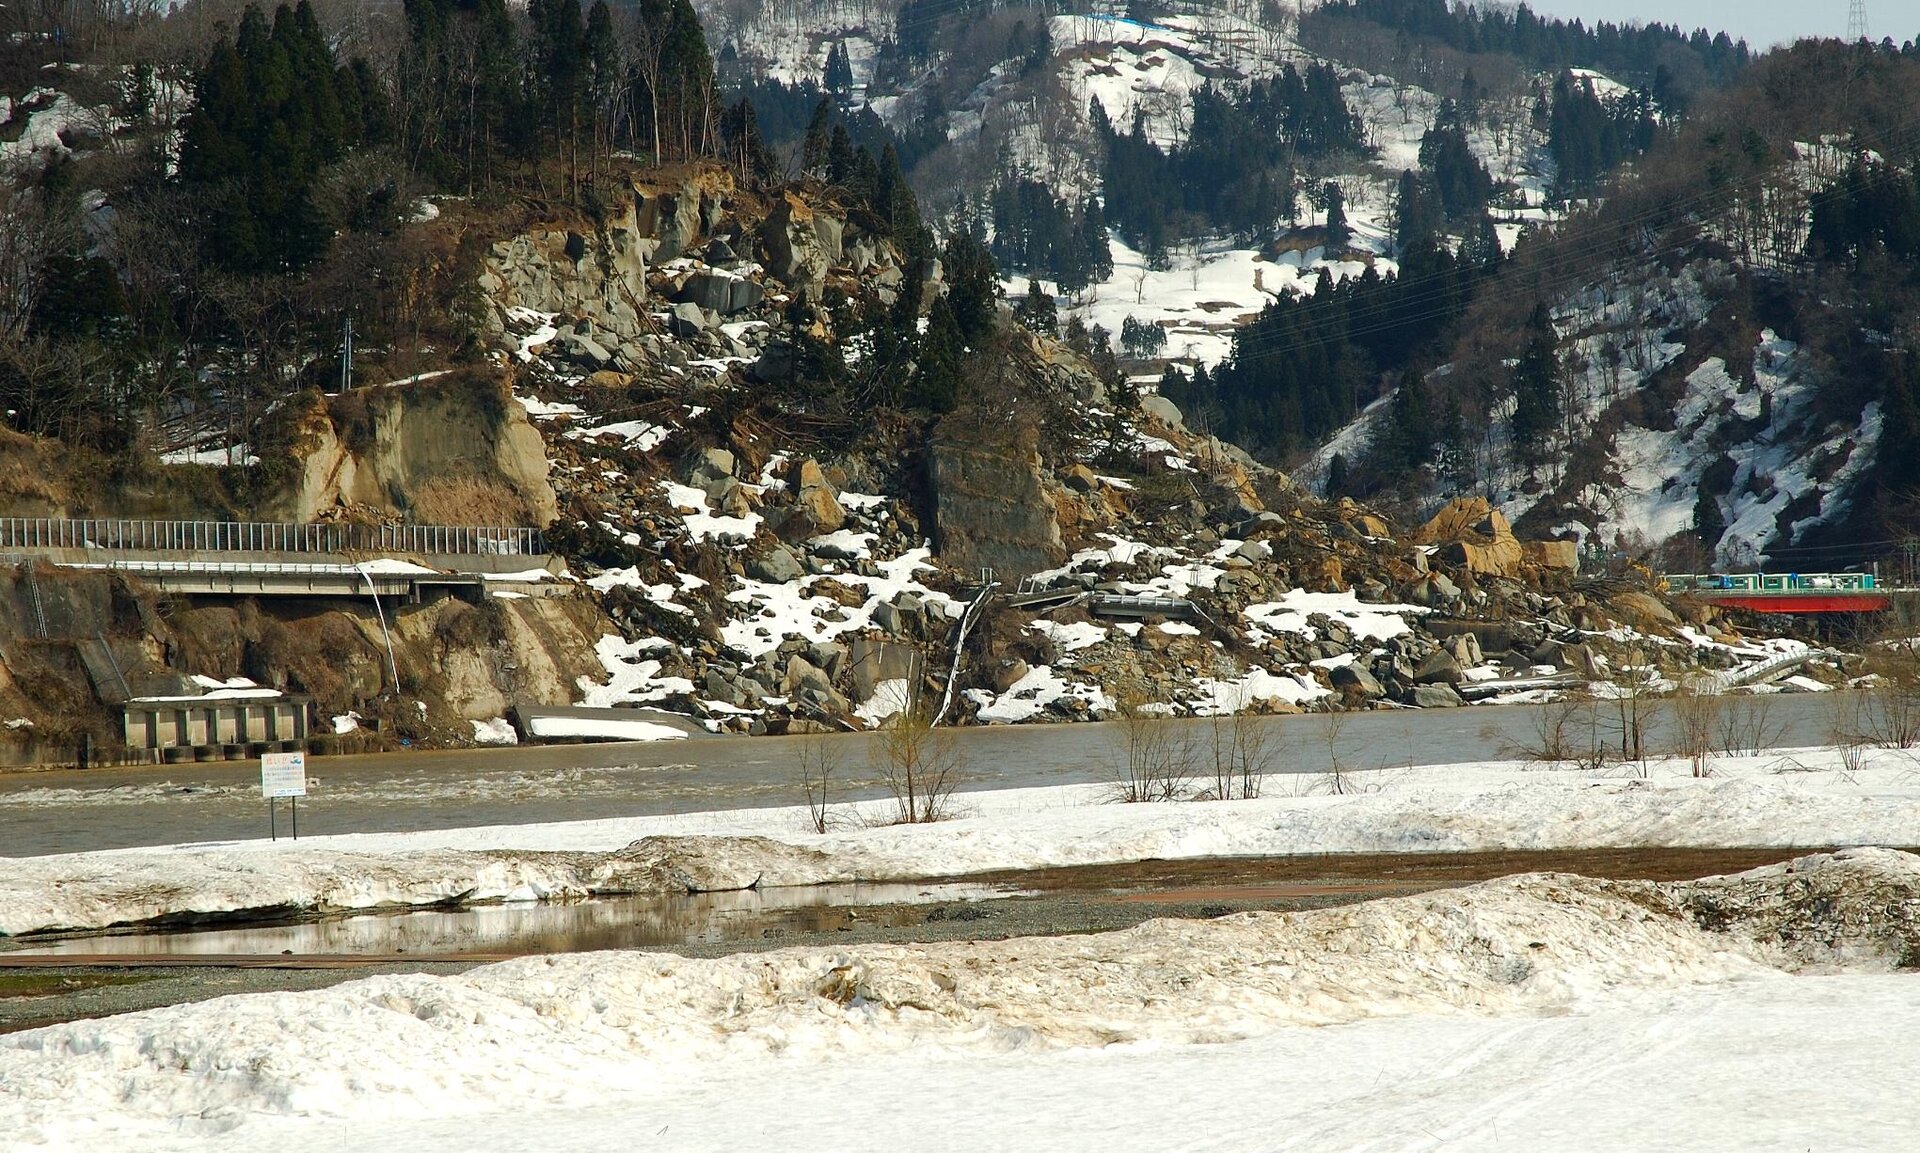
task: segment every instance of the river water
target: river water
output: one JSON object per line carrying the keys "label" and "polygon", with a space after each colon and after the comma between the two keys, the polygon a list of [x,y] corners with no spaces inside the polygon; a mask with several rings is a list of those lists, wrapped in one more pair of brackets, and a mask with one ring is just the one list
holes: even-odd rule
{"label": "river water", "polygon": [[[838,758],[836,802],[883,796],[874,767],[878,743],[873,733],[816,738],[713,737],[654,744],[571,745],[313,758],[308,767],[310,795],[299,805],[302,834],[376,833],[592,819],[801,804],[798,757],[805,740],[818,740]],[[178,843],[251,839],[266,835],[268,820],[254,760],[99,770],[39,772],[0,776],[0,856],[24,856]],[[1331,724],[1321,714],[1264,718],[1270,773],[1323,773],[1335,758],[1348,770],[1523,757],[1540,743],[1539,731],[1548,713],[1540,706],[1480,706],[1447,710],[1392,710],[1345,714]],[[1122,758],[1124,733],[1114,724],[1062,724],[952,729],[964,767],[963,791],[1111,781]],[[1839,694],[1792,694],[1766,698],[1766,743],[1773,748],[1829,743]],[[1668,746],[1672,721],[1662,712],[1650,723],[1649,750]],[[1203,741],[1209,721],[1177,722]]]}
{"label": "river water", "polygon": [[292,955],[456,957],[685,946],[836,932],[859,918],[885,925],[921,923],[926,914],[915,906],[1009,898],[1019,892],[1011,887],[958,883],[838,884],[694,894],[650,894],[554,904],[516,903],[465,908],[383,912],[274,924],[79,935],[0,952],[0,964],[30,956],[119,957]]}

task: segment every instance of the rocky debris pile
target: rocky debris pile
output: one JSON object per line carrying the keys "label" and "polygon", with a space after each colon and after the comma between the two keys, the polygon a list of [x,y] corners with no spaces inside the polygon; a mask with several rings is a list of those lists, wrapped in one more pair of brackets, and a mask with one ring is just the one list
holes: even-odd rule
{"label": "rocky debris pile", "polygon": [[1728,876],[1711,877],[1667,886],[1689,918],[1704,929],[1747,937],[1797,965],[1886,964],[1900,968],[1920,968],[1920,895],[1914,886],[1920,863],[1912,854],[1869,846],[1816,855]]}
{"label": "rocky debris pile", "polygon": [[[875,435],[864,449],[821,455],[797,428],[760,416],[807,325],[807,339],[831,339],[823,296],[884,301],[901,284],[898,252],[802,188],[757,201],[723,183],[693,181],[634,200],[646,304],[629,332],[618,309],[582,303],[581,285],[502,310],[502,349],[524,359],[523,394],[548,442],[560,507],[593,546],[575,550],[621,633],[602,648],[609,679],[590,700],[678,709],[717,727],[753,732],[864,725],[890,713],[907,694],[942,692],[956,618],[986,569],[1009,590],[1059,589],[1076,602],[996,609],[969,640],[959,687],[982,721],[1106,716],[1124,694],[1184,712],[1372,706],[1454,707],[1511,677],[1607,678],[1629,663],[1735,663],[1741,650],[1640,587],[1580,583],[1570,545],[1519,541],[1500,512],[1474,497],[1452,502],[1410,534],[1356,501],[1317,502],[1236,448],[1187,429],[1177,406],[1149,395],[1136,413],[1113,412],[1106,385],[1085,359],[1053,340],[1016,330],[1010,337],[1023,389],[1059,403],[952,415],[926,433]],[[1143,619],[1097,615],[1104,597],[1162,597],[1174,607]],[[1645,635],[1648,652],[1620,653],[1620,639]],[[580,278],[605,273],[582,255]]]}

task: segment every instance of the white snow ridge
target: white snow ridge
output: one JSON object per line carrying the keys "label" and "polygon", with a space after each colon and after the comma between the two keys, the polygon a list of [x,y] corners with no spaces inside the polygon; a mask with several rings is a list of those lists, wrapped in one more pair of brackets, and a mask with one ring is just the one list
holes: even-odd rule
{"label": "white snow ridge", "polygon": [[[1730,1006],[1756,1009],[1746,1040],[1761,1046],[1781,1023],[1801,1027],[1799,998],[1835,1027],[1910,1028],[1920,1017],[1914,976],[1885,973],[1919,927],[1920,856],[1856,849],[1734,877],[1672,885],[1537,875],[1308,913],[1246,913],[1211,921],[1158,921],[1103,935],[832,950],[818,947],[704,960],[635,952],[532,957],[449,976],[378,976],[315,992],[251,995],[45,1028],[0,1039],[0,1129],[12,1141],[57,1148],[254,1148],[291,1140],[303,1148],[607,1148],[615,1133],[661,1136],[646,1147],[736,1149],[758,1132],[782,1148],[995,1148],[964,1129],[910,1136],[914,1125],[1018,1077],[1026,1099],[981,1106],[988,1133],[1029,1125],[1027,1148],[1084,1148],[1074,1116],[1025,1112],[1037,1100],[1116,1092],[1144,1053],[1176,1079],[1209,1070],[1217,1111],[1207,1148],[1287,1147],[1321,1133],[1317,1148],[1451,1148],[1419,1134],[1436,1123],[1486,1149],[1488,1119],[1522,1148],[1649,1148],[1520,1104],[1500,1078],[1513,1060],[1554,1061],[1564,1082],[1591,1089],[1617,1059],[1655,1088],[1700,1054],[1681,1034],[1635,1052],[1554,1049],[1666,1021],[1725,1044]],[[788,1111],[826,1083],[865,1100],[873,1126],[787,1132]],[[1769,1148],[1774,1107],[1727,1111],[1688,1148]],[[1791,977],[1778,940],[1816,936],[1827,925],[1834,947],[1805,960],[1848,959],[1850,974]],[[1909,1044],[1874,1053],[1876,1080],[1920,1072]],[[1861,1088],[1856,1082],[1798,1123],[1843,1123]],[[1166,1148],[1163,1120],[1146,1120],[1113,1148]],[[1415,1106],[1469,1090],[1481,1109],[1434,1118]],[[1315,1125],[1261,1133],[1281,1103]],[[1274,1079],[1321,1086],[1281,1100],[1259,1090]],[[1409,1045],[1423,1053],[1414,1080],[1384,1075],[1409,1063]],[[1855,1116],[1855,1133],[1873,1137],[1884,1110]],[[1835,1074],[1814,1063],[1800,1072],[1823,1087]],[[1635,1105],[1602,1097],[1586,1105],[1622,1113]],[[1563,1132],[1572,1139],[1540,1146],[1527,1136]],[[1678,1140],[1692,1118],[1666,1114]],[[1168,1116],[1194,1116],[1170,1100]]]}

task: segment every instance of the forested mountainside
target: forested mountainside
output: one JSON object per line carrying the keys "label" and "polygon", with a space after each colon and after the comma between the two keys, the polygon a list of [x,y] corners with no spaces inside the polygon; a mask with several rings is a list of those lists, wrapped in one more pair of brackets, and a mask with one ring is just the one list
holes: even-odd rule
{"label": "forested mountainside", "polygon": [[[823,96],[892,133],[911,178],[943,221],[986,240],[1015,296],[1032,280],[1059,297],[1060,312],[1110,333],[1135,373],[1170,371],[1160,388],[1209,428],[1334,490],[1422,509],[1456,492],[1482,492],[1534,529],[1640,552],[1671,542],[1676,562],[1751,565],[1843,539],[1883,542],[1908,531],[1874,400],[1897,405],[1906,341],[1826,289],[1837,272],[1857,300],[1886,295],[1857,275],[1859,250],[1823,232],[1856,211],[1902,213],[1886,177],[1911,173],[1911,110],[1898,94],[1915,56],[1912,44],[1806,44],[1762,57],[1717,31],[1555,20],[1518,8],[1413,0],[1345,0],[1327,4],[1040,7],[953,4],[714,6],[707,15],[725,61],[800,133],[803,107]],[[1690,373],[1711,382],[1718,362],[1750,393],[1772,396],[1773,362],[1792,381],[1769,428],[1696,397],[1702,420],[1672,427]],[[1739,349],[1719,349],[1699,326],[1743,315]],[[1682,206],[1655,223],[1634,207],[1664,194]],[[1772,467],[1787,458],[1821,461],[1804,471]]]}

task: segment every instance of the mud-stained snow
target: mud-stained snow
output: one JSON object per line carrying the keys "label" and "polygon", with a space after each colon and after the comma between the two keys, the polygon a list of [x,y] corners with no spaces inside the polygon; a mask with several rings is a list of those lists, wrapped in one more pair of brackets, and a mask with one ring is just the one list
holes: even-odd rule
{"label": "mud-stained snow", "polygon": [[183,918],[237,912],[322,912],[505,901],[558,901],[621,893],[720,891],[755,886],[809,885],[847,879],[844,865],[816,849],[755,837],[710,836],[697,838],[647,837],[612,852],[427,849],[381,852],[314,847],[314,841],[274,844],[267,853],[187,846],[175,851],[82,854],[11,860],[0,874],[0,932],[8,934],[109,926],[168,917]]}
{"label": "mud-stained snow", "polygon": [[[1710,778],[1692,778],[1684,760],[1593,774],[1510,762],[1348,772],[1339,783],[1315,776],[1271,776],[1258,800],[1137,805],[1110,804],[1111,788],[1097,784],[959,794],[955,819],[930,825],[886,825],[890,802],[833,806],[834,832],[814,834],[803,806],[529,825],[305,838],[297,846],[264,840],[0,860],[0,932],[103,926],[185,912],[204,914],[265,907],[351,909],[464,901],[566,899],[638,883],[629,845],[653,837],[684,838],[676,852],[728,853],[734,875],[766,886],[923,878],[1000,870],[1214,856],[1565,849],[1593,847],[1814,847],[1836,845],[1920,846],[1920,773],[1905,753],[1875,752],[1856,770],[1835,750],[1804,750],[1782,755],[1712,759]],[[1017,686],[997,706],[1040,707]]]}
{"label": "mud-stained snow", "polygon": [[[1540,1027],[1619,1038],[1623,1017],[1669,1017],[1714,998],[1780,1007],[1805,991],[1895,1072],[1920,1069],[1912,1048],[1866,1026],[1890,1007],[1894,1026],[1916,1020],[1913,976],[1884,976],[1893,956],[1854,952],[1849,978],[1792,976],[1768,944],[1744,932],[1746,909],[1790,900],[1801,882],[1837,896],[1824,915],[1839,922],[1866,916],[1887,885],[1910,897],[1920,890],[1920,857],[1866,850],[1796,862],[1794,870],[1718,883],[1715,894],[1733,914],[1723,932],[1703,928],[1686,909],[1692,888],[1533,874],[1455,890],[1304,913],[1246,913],[1211,921],[1155,921],[1118,933],[994,942],[800,949],[702,960],[636,952],[530,957],[451,976],[385,975],[312,992],[238,996],[0,1037],[0,1124],[14,1139],[57,1148],[198,1149],[271,1143],[406,1137],[391,1127],[459,1121],[460,1141],[406,1140],[406,1148],[508,1148],[484,1115],[506,1111],[510,1127],[541,1113],[578,1124],[603,1109],[626,1117],[708,1078],[756,1076],[773,1095],[787,1079],[874,1072],[939,1059],[945,1093],[966,1095],[975,1072],[1015,1060],[1065,1100],[1087,1068],[1112,1060],[1178,1063],[1191,1054],[1273,1044],[1295,1047],[1308,1066],[1321,1044],[1341,1048],[1356,1027],[1392,1027],[1428,1037],[1429,1063],[1408,1073],[1425,1085],[1468,1078],[1482,1109],[1464,1117],[1383,1117],[1408,1137],[1437,1122],[1463,1137],[1461,1124],[1506,1099],[1502,1050],[1558,1067],[1569,1080],[1627,1055],[1618,1045],[1553,1047],[1513,1036]],[[1851,1132],[1880,1133],[1910,1099],[1902,1092],[1853,1115]],[[1039,1139],[1020,1147],[1075,1147],[1042,1110],[1017,1110]],[[1719,1148],[1740,1148],[1745,1114],[1722,1106]],[[695,1126],[666,1144],[695,1149],[739,1147]],[[1356,1148],[1353,1109],[1319,1111],[1318,1126],[1348,1125],[1345,1148]],[[833,1148],[886,1148],[858,1126],[841,1133]],[[1362,1113],[1385,1069],[1369,1083],[1336,1087]],[[900,1088],[885,1076],[840,1082],[846,1093]],[[1603,1132],[1541,1148],[1611,1149]],[[1237,1131],[1239,1108],[1215,1112],[1214,1136]],[[1287,1075],[1261,1062],[1238,1077]],[[1748,1038],[1765,1037],[1772,1017],[1761,1013]],[[1616,1099],[1609,1108],[1633,1117],[1635,1101]],[[1635,1052],[1639,1065],[1673,1045]],[[1116,1148],[1164,1148],[1135,1138]]]}

